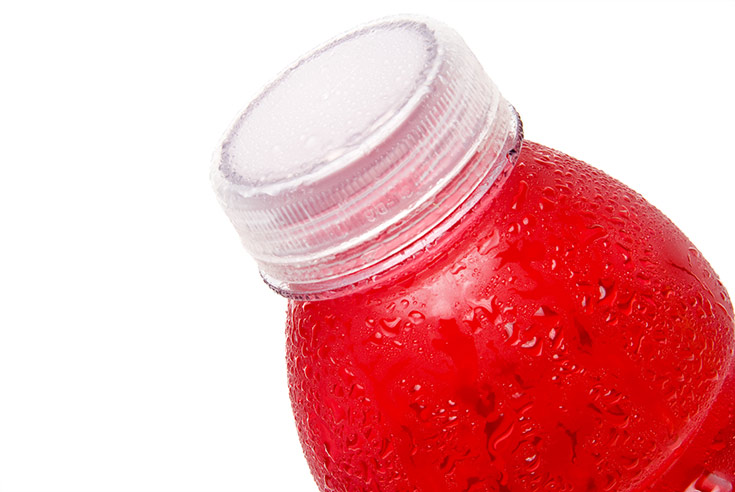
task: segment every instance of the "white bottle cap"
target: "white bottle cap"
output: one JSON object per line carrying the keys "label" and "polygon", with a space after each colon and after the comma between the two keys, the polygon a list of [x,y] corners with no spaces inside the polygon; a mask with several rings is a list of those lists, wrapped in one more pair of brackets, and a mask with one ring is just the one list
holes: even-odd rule
{"label": "white bottle cap", "polygon": [[301,58],[269,84],[232,124],[215,155],[212,177],[219,200],[241,237],[245,247],[256,260],[265,281],[278,290],[295,297],[330,290],[367,278],[393,265],[426,244],[441,223],[446,230],[448,219],[482,183],[491,183],[506,158],[520,144],[520,123],[513,108],[506,102],[458,34],[441,23],[423,18],[401,17],[374,22],[336,38]]}

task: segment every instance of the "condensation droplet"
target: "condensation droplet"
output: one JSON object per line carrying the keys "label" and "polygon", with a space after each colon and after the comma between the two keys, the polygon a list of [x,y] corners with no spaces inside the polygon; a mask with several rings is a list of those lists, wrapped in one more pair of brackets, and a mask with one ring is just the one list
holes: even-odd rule
{"label": "condensation droplet", "polygon": [[411,311],[408,316],[411,322],[415,324],[419,324],[424,322],[425,321],[425,317],[421,312],[417,311]]}
{"label": "condensation droplet", "polygon": [[532,348],[536,345],[537,341],[537,337],[533,337],[532,339],[522,344],[521,345],[522,348]]}

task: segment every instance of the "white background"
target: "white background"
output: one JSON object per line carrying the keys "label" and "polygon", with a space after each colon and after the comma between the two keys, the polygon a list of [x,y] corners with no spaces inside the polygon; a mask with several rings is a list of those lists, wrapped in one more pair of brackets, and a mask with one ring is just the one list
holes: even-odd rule
{"label": "white background", "polygon": [[402,12],[429,14],[446,22],[462,33],[500,89],[522,115],[527,137],[587,161],[636,189],[673,219],[704,253],[730,289],[735,291],[733,153],[735,102],[735,2],[490,2],[409,0],[240,2],[2,3],[0,7],[0,492],[216,491],[315,492],[290,415],[285,374],[283,325],[285,301],[265,287],[215,200],[208,181],[210,156],[227,125],[264,83],[303,52],[339,32],[376,17]]}

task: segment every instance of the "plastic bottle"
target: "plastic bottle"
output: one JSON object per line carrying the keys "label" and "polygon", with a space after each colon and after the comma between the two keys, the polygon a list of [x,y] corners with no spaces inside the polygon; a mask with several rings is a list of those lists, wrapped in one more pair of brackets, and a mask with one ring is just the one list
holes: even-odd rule
{"label": "plastic bottle", "polygon": [[456,32],[435,21],[408,17],[378,21],[336,38],[302,58],[270,84],[233,124],[216,155],[212,178],[220,200],[267,283],[288,299],[287,354],[291,401],[306,458],[320,490],[340,492],[623,491],[730,492],[735,478],[735,336],[732,305],[716,274],[686,237],[665,216],[632,190],[588,165],[523,138],[520,120]]}

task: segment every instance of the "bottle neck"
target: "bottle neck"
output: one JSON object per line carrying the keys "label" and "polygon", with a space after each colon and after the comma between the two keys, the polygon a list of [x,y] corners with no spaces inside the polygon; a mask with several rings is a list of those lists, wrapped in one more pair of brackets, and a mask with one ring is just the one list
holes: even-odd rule
{"label": "bottle neck", "polygon": [[[327,299],[342,296],[371,286],[377,278],[384,278],[400,264],[405,264],[440,239],[442,235],[464,217],[502,176],[507,175],[517,161],[523,138],[522,122],[514,108],[500,96],[495,113],[489,117],[483,137],[462,156],[463,163],[456,166],[458,170],[454,176],[445,177],[434,194],[425,198],[421,203],[378,233],[351,241],[353,246],[345,250],[302,261],[258,261],[262,278],[273,290],[285,297],[296,299]],[[378,216],[381,210],[377,209],[373,212]]]}

